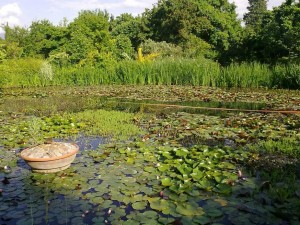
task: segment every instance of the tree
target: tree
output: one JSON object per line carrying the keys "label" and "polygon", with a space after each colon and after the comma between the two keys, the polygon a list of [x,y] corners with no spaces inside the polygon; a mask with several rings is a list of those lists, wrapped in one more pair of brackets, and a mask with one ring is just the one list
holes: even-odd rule
{"label": "tree", "polygon": [[248,8],[247,6],[248,11],[244,16],[243,18],[246,26],[251,28],[255,31],[259,31],[259,30],[261,26],[262,20],[264,16],[267,11],[267,0],[248,0],[249,4]]}
{"label": "tree", "polygon": [[26,38],[26,44],[24,49],[25,55],[30,56],[34,56],[39,55],[43,57],[44,58],[48,58],[51,52],[56,51],[59,47],[63,45],[65,40],[65,28],[56,26],[53,25],[50,21],[46,20],[43,20],[39,21],[35,21],[31,23],[29,34]]}
{"label": "tree", "polygon": [[109,49],[110,43],[109,22],[108,23],[109,16],[107,12],[98,10],[90,11],[92,10],[85,10],[80,12],[77,18],[75,18],[73,22],[71,22],[68,28],[68,43],[64,46],[66,53],[70,55],[70,60],[74,63],[78,63],[82,60],[93,57],[97,62],[97,58],[101,57],[101,53],[104,53],[110,51]]}
{"label": "tree", "polygon": [[210,49],[218,53],[219,60],[225,52],[229,49],[231,44],[238,38],[238,33],[241,29],[240,22],[235,11],[236,6],[226,0],[160,0],[152,9],[145,12],[144,15],[147,19],[147,25],[151,31],[149,38],[159,42],[164,41],[175,44],[180,45],[185,49],[185,43],[201,43],[204,49],[198,49],[197,52],[202,52],[206,49]]}
{"label": "tree", "polygon": [[2,27],[5,33],[4,37],[5,39],[3,42],[2,47],[5,51],[6,57],[8,59],[21,57],[23,54],[23,50],[26,44],[26,37],[27,39],[29,33],[27,29],[18,26],[12,27],[11,27],[7,25],[2,26]]}
{"label": "tree", "polygon": [[2,27],[5,33],[4,38],[7,42],[12,43],[12,42],[17,43],[20,47],[24,47],[26,43],[26,38],[28,37],[29,33],[28,29],[23,28],[19,26],[9,27],[11,26],[5,25]]}
{"label": "tree", "polygon": [[144,30],[145,28],[142,17],[139,16],[135,17],[130,14],[126,13],[124,13],[114,19],[113,18],[110,22],[110,26],[111,34],[115,37],[119,35],[123,35],[127,36],[130,40],[134,48],[137,49],[140,44],[147,39]]}
{"label": "tree", "polygon": [[[260,61],[266,63],[288,62],[299,61],[300,49],[300,5],[299,1],[291,0],[286,0],[283,4],[269,11],[264,11],[260,16],[256,24],[254,20],[245,27],[244,32],[243,44],[239,50],[242,52],[240,59],[250,61]],[[253,18],[248,14],[248,18]]]}
{"label": "tree", "polygon": [[268,62],[287,61],[285,62],[294,61],[299,61],[300,53],[300,2],[293,0],[288,0],[279,6],[273,9],[272,13],[265,17],[263,21],[261,31],[259,35],[259,41],[261,42],[261,46],[264,46],[262,54],[263,60]]}

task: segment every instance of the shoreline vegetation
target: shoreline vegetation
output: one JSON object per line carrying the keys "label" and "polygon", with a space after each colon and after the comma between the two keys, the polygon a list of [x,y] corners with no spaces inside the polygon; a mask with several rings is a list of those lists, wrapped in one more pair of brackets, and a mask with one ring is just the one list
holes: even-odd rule
{"label": "shoreline vegetation", "polygon": [[56,86],[80,86],[103,85],[184,85],[235,88],[258,88],[281,89],[300,89],[300,65],[294,64],[280,64],[272,66],[266,64],[256,63],[234,63],[228,66],[222,66],[212,60],[201,58],[197,59],[171,58],[167,58],[155,61],[141,62],[133,60],[126,60],[103,66],[92,66],[86,65],[81,67],[77,66],[60,67],[52,65],[45,60],[30,58],[26,59],[19,59],[3,61],[0,65],[0,88],[17,87],[33,87]]}

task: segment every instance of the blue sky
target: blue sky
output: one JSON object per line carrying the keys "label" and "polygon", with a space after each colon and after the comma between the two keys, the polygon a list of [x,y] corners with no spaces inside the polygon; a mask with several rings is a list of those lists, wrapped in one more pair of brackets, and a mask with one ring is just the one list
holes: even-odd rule
{"label": "blue sky", "polygon": [[[64,17],[71,21],[77,16],[79,11],[85,9],[106,9],[110,13],[116,16],[126,12],[137,15],[143,12],[145,8],[150,8],[159,0],[0,0],[0,25],[8,23],[11,27],[16,25],[24,27],[28,27],[31,23],[33,21],[44,19],[49,19],[53,24],[58,24]],[[237,11],[240,17],[245,13],[248,2],[248,0],[228,0],[231,2],[235,2],[237,6]],[[279,5],[285,0],[268,0],[268,7],[270,8]],[[0,27],[0,34],[4,32]]]}

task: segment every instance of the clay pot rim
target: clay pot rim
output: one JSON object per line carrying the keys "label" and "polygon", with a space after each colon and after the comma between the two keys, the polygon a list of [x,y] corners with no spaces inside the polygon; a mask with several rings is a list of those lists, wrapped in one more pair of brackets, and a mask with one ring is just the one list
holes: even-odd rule
{"label": "clay pot rim", "polygon": [[25,156],[22,155],[22,152],[28,149],[32,148],[32,147],[24,149],[20,154],[20,157],[24,159],[26,161],[37,162],[41,162],[52,161],[66,158],[71,156],[75,154],[79,151],[79,147],[78,145],[74,143],[69,143],[71,144],[76,148],[71,152],[67,154],[60,156],[58,156],[50,158],[33,158]]}

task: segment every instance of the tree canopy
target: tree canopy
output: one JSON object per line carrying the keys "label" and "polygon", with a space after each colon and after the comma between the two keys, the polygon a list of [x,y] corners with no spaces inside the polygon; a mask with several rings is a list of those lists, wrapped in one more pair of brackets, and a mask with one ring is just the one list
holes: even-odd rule
{"label": "tree canopy", "polygon": [[266,7],[267,0],[249,0],[248,12],[244,16],[245,27],[241,25],[241,20],[237,18],[236,6],[227,0],[160,0],[150,9],[146,9],[142,15],[136,16],[126,13],[120,15],[115,18],[105,11],[97,10],[82,10],[75,19],[69,23],[65,19],[58,25],[54,25],[48,20],[33,21],[29,28],[2,26],[5,31],[5,37],[0,44],[1,60],[12,58],[27,57],[40,57],[53,60],[64,59],[73,64],[89,64],[102,63],[108,60],[134,59],[136,50],[143,45],[147,50],[158,49],[163,51],[162,55],[170,57],[207,57],[223,63],[229,63],[233,61],[259,61],[271,63],[295,61],[299,60],[300,42],[300,4],[298,0],[287,0],[281,5],[271,10]]}

